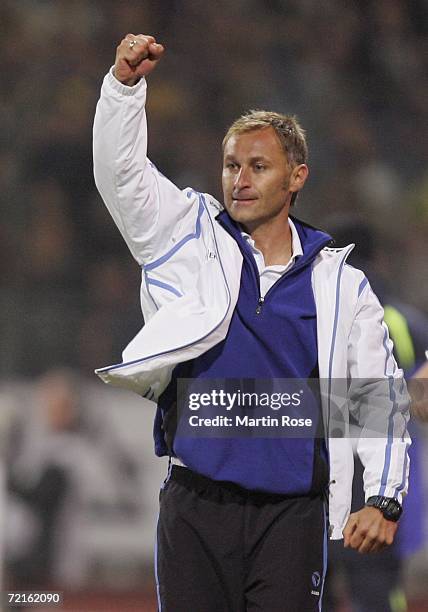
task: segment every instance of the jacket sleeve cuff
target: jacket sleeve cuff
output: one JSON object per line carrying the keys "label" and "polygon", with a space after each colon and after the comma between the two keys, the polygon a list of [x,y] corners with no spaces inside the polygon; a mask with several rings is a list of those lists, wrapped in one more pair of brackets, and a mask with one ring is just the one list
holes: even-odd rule
{"label": "jacket sleeve cuff", "polygon": [[[386,487],[384,493],[383,491],[382,496],[397,499],[401,505],[403,502],[403,491],[398,492],[394,488]],[[365,501],[367,501],[370,497],[375,496],[380,496],[380,491],[379,493],[380,487],[370,487],[365,493]]]}
{"label": "jacket sleeve cuff", "polygon": [[114,75],[114,66],[112,66],[109,71],[107,75],[105,80],[108,84],[111,87],[118,93],[127,96],[131,96],[135,95],[140,89],[146,87],[146,82],[144,76],[133,86],[128,86],[120,82]]}

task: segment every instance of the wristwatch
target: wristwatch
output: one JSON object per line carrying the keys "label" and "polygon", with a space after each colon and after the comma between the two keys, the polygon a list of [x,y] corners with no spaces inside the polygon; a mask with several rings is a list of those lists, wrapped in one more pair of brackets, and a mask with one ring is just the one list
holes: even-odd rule
{"label": "wristwatch", "polygon": [[367,500],[365,505],[377,508],[381,511],[385,519],[395,522],[397,522],[401,516],[403,510],[401,505],[397,499],[388,497],[380,496],[372,496]]}

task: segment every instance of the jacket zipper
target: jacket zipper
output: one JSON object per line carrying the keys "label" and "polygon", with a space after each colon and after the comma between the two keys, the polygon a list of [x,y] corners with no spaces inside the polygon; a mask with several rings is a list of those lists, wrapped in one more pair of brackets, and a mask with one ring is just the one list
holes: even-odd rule
{"label": "jacket zipper", "polygon": [[[256,315],[260,315],[262,312],[263,305],[268,294],[276,287],[277,283],[282,281],[283,278],[287,277],[290,273],[298,271],[302,267],[308,263],[306,262],[299,265],[299,261],[283,274],[281,276],[268,290],[265,295],[266,296],[261,296],[260,293],[261,288],[260,285],[260,277],[257,265],[254,258],[250,261],[252,267],[256,269],[256,281],[259,294],[259,297],[257,302],[257,306],[255,311]],[[323,248],[328,245],[332,241],[330,241],[320,248]]]}
{"label": "jacket zipper", "polygon": [[[265,302],[267,296],[276,286],[279,281],[280,281],[290,273],[299,270],[300,266],[306,265],[307,262],[302,263],[298,262],[289,270],[282,275],[274,285],[270,287],[264,296],[261,296],[260,275],[255,259],[252,253],[249,253],[244,247],[241,251],[245,260],[246,258],[254,274],[254,278],[256,283],[258,295],[257,303],[255,311],[256,316],[262,314],[263,305]],[[225,229],[239,245],[238,235],[234,235],[235,232],[230,229],[224,221],[220,220],[219,224]],[[329,239],[320,245],[318,252],[323,248],[332,244],[335,240]]]}

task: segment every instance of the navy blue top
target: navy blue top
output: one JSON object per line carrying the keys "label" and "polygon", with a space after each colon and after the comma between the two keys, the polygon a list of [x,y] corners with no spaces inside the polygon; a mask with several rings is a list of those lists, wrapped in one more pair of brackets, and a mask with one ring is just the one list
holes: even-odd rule
{"label": "navy blue top", "polygon": [[[264,379],[310,379],[318,376],[316,318],[316,309],[311,282],[311,265],[319,251],[331,241],[330,236],[293,218],[302,244],[303,255],[297,258],[292,268],[283,274],[264,296],[264,302],[260,304],[260,289],[259,272],[253,255],[238,225],[223,211],[216,219],[236,240],[244,257],[238,301],[225,340],[194,360],[181,364],[174,371],[172,381],[159,400],[155,424],[155,446],[157,455],[170,454],[168,448],[190,468],[197,472],[216,480],[231,481],[246,488],[290,495],[306,494],[324,487],[326,478],[325,458],[320,427],[320,406],[318,397],[306,389],[304,400],[301,405],[275,411],[265,407],[263,414],[281,420],[283,414],[299,417],[311,418],[314,424],[306,436],[300,428],[295,438],[292,428],[271,427],[243,428],[245,433],[232,438],[224,427],[206,436],[188,426],[189,411],[183,410],[176,411],[177,378],[199,379],[240,379],[240,389],[248,390],[249,381]],[[209,407],[193,414],[197,416],[213,416],[219,412],[218,408]],[[234,408],[220,413],[234,419],[238,411]],[[207,380],[203,391],[212,388]],[[281,387],[280,391],[289,391],[288,387]],[[251,416],[251,408],[245,412]],[[286,436],[279,433],[287,430]],[[263,385],[257,389],[266,390]],[[239,414],[245,414],[244,408]]]}

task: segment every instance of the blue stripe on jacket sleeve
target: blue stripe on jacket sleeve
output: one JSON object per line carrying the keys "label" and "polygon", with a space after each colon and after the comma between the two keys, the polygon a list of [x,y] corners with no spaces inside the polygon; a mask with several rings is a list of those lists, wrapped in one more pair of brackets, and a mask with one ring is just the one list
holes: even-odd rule
{"label": "blue stripe on jacket sleeve", "polygon": [[[339,309],[340,297],[340,291],[342,271],[346,260],[344,258],[339,267],[336,284],[335,309],[332,338],[330,350],[329,363],[328,386],[328,406],[327,425],[327,429],[329,428],[330,422],[331,395],[332,375],[332,368],[335,345],[337,332]],[[328,445],[328,437],[327,435],[327,447]]]}
{"label": "blue stripe on jacket sleeve", "polygon": [[158,280],[150,278],[151,277],[146,276],[147,280],[147,284],[153,285],[164,289],[169,291],[178,297],[182,297],[183,294],[181,293],[176,289],[172,286],[168,284]]}
{"label": "blue stripe on jacket sleeve", "polygon": [[368,279],[366,276],[361,282],[359,286],[358,292],[358,296],[359,298],[363,290],[368,283]]}
{"label": "blue stripe on jacket sleeve", "polygon": [[169,259],[178,251],[189,241],[193,239],[198,239],[201,234],[201,217],[205,209],[203,200],[200,193],[198,194],[199,198],[199,205],[197,218],[196,222],[195,231],[189,234],[184,237],[176,244],[165,254],[156,260],[149,263],[144,266],[145,271],[149,271],[163,264]]}
{"label": "blue stripe on jacket sleeve", "polygon": [[[393,440],[394,416],[397,407],[396,402],[396,396],[394,386],[394,378],[391,376],[388,377],[389,389],[389,398],[392,404],[392,408],[388,420],[388,436],[385,451],[384,467],[383,468],[381,480],[381,485],[379,495],[384,495],[387,483],[391,460],[391,449]],[[386,354],[385,360],[384,375],[387,376],[387,371],[388,363],[391,357],[391,352],[387,345],[388,333],[385,325],[383,344]],[[394,372],[395,370],[395,363],[394,365]]]}

